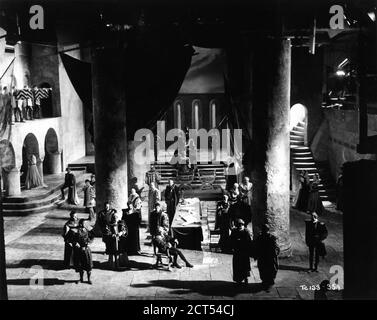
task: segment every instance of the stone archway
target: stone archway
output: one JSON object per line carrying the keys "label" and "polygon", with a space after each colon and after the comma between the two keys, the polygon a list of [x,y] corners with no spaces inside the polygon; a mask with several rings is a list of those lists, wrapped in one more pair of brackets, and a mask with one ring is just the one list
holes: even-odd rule
{"label": "stone archway", "polygon": [[294,130],[298,130],[303,132],[303,135],[304,145],[307,145],[307,138],[308,116],[308,110],[303,104],[297,103],[291,107],[290,112],[290,131]]}
{"label": "stone archway", "polygon": [[45,138],[45,146],[44,144],[45,152],[45,158],[43,164],[43,172],[46,174],[53,174],[60,173],[61,171],[61,154],[59,151],[58,138],[56,132],[53,128],[49,128],[47,132]]}
{"label": "stone archway", "polygon": [[[43,99],[42,98],[40,102],[41,114],[43,118],[47,118],[54,117],[54,113],[52,99],[51,90],[47,98]],[[45,82],[42,83],[37,86],[40,88],[48,89],[51,89],[51,85],[49,83]]]}

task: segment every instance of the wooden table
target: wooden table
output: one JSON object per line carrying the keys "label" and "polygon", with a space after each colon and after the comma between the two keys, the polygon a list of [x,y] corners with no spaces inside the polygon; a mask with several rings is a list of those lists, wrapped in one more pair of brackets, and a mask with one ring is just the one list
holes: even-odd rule
{"label": "wooden table", "polygon": [[201,220],[201,209],[200,202],[199,198],[188,198],[190,199],[185,199],[185,203],[179,203],[177,206],[172,225],[172,231],[173,235],[179,242],[178,247],[186,249],[201,250],[201,243],[203,240],[203,236]]}

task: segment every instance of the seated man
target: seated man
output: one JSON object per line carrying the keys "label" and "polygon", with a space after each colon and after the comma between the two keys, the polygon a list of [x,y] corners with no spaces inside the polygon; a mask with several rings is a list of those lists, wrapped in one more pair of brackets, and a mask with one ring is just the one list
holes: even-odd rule
{"label": "seated man", "polygon": [[[165,231],[161,226],[159,229],[158,235],[154,236],[153,242],[154,246],[158,248],[160,254],[161,253],[166,253],[170,260],[170,256],[173,256],[173,262],[172,266],[174,267],[181,268],[177,261],[178,256],[186,263],[186,267],[191,267],[192,269],[193,265],[189,263],[183,254],[180,250],[176,248],[177,243],[178,245],[178,240],[171,237]],[[157,266],[161,263],[162,265],[161,256],[157,256],[157,260],[156,265]]]}

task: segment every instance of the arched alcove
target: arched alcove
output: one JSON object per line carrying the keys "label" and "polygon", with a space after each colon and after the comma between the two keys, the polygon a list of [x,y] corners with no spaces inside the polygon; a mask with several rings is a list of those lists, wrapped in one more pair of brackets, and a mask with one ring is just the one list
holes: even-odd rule
{"label": "arched alcove", "polygon": [[21,184],[25,182],[26,175],[28,167],[28,161],[33,153],[36,157],[38,161],[40,156],[39,151],[39,144],[37,139],[35,135],[31,133],[30,133],[26,135],[26,136],[23,143],[22,152],[21,180]]}
{"label": "arched alcove", "polygon": [[307,143],[307,133],[308,117],[308,113],[307,108],[303,105],[299,103],[297,103],[292,106],[290,110],[290,131],[295,130],[298,128],[302,131],[303,131],[304,136],[304,140],[305,146]]}
{"label": "arched alcove", "polygon": [[184,109],[183,101],[181,100],[176,100],[174,103],[174,128],[181,129],[183,128],[183,111],[184,113],[183,107]]}
{"label": "arched alcove", "polygon": [[[48,93],[48,98],[43,99],[42,98],[40,102],[41,112],[41,116],[42,118],[46,118],[53,117],[54,115],[54,113],[52,101],[52,97],[51,90],[49,90]],[[37,86],[40,88],[51,89],[51,85],[49,83],[45,82],[42,83]]]}
{"label": "arched alcove", "polygon": [[201,125],[200,121],[200,117],[201,101],[198,99],[194,99],[192,102],[192,128],[195,129],[200,129],[200,125]]}
{"label": "arched alcove", "polygon": [[47,132],[45,138],[45,146],[44,144],[45,151],[45,156],[43,164],[43,172],[46,174],[53,174],[61,172],[61,155],[59,152],[58,138],[56,132],[53,128],[50,128]]}

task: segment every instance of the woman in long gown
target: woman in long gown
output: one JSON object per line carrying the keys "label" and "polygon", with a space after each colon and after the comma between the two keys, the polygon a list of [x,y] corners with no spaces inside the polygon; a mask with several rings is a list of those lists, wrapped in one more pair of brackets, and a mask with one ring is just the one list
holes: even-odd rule
{"label": "woman in long gown", "polygon": [[125,223],[127,227],[128,231],[128,235],[126,241],[126,251],[128,255],[136,255],[140,254],[140,234],[139,230],[141,221],[141,210],[135,208],[133,204],[129,202],[128,209],[124,210],[122,219]]}
{"label": "woman in long gown", "polygon": [[37,167],[37,162],[36,155],[32,154],[29,161],[27,173],[25,182],[26,188],[27,189],[35,188],[43,185],[42,177],[41,176]]}
{"label": "woman in long gown", "polygon": [[300,174],[300,187],[295,207],[298,210],[306,212],[307,210],[309,194],[309,190],[310,182],[308,174],[306,170],[303,170]]}
{"label": "woman in long gown", "polygon": [[324,208],[320,197],[319,190],[319,185],[320,181],[319,176],[318,174],[315,174],[312,182],[310,183],[309,188],[309,196],[307,208],[307,212],[310,213],[316,212],[319,216],[320,215],[324,212]]}
{"label": "woman in long gown", "polygon": [[233,280],[238,283],[242,283],[243,282],[248,283],[248,278],[250,275],[251,268],[250,263],[250,255],[252,247],[252,241],[251,236],[249,230],[245,226],[245,222],[241,219],[236,220],[236,228],[232,230],[231,237],[230,235],[231,246],[233,250],[233,262],[232,260],[233,268]]}

